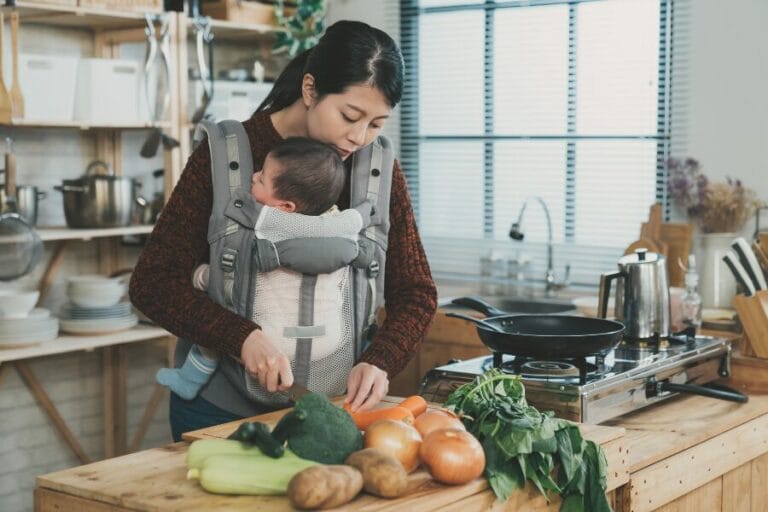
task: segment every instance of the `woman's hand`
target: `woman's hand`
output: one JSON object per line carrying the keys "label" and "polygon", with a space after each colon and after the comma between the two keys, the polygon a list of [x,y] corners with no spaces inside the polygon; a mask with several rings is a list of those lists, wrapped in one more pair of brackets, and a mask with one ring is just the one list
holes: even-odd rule
{"label": "woman's hand", "polygon": [[293,384],[293,377],[289,359],[271,341],[259,328],[250,333],[245,340],[241,349],[241,360],[247,372],[251,375],[257,377],[260,385],[270,392],[285,391]]}
{"label": "woman's hand", "polygon": [[386,372],[375,366],[368,363],[359,363],[351,369],[348,381],[348,388],[347,397],[345,403],[350,405],[351,411],[355,412],[359,410],[368,410],[372,408],[382,400],[386,395],[388,391],[389,383],[388,377]]}

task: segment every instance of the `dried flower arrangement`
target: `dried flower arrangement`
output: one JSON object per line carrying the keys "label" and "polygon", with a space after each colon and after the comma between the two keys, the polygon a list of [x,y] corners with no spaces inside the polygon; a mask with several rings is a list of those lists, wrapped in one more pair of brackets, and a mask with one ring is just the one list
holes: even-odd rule
{"label": "dried flower arrangement", "polygon": [[668,179],[668,189],[676,205],[685,210],[689,217],[696,220],[704,233],[727,232],[738,232],[762,204],[753,190],[743,186],[741,180],[728,178],[723,182],[712,182],[701,172],[699,162],[692,158],[679,159],[671,158],[667,161]]}

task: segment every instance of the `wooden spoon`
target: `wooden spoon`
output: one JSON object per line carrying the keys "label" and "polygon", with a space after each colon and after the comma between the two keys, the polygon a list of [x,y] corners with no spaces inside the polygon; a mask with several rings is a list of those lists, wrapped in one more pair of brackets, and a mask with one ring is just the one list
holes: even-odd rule
{"label": "wooden spoon", "polygon": [[0,123],[6,124],[10,124],[12,115],[11,100],[3,79],[2,70],[2,47],[4,24],[4,16],[2,12],[0,12]]}
{"label": "wooden spoon", "polygon": [[12,117],[16,119],[22,119],[24,116],[24,102],[19,81],[18,64],[18,42],[19,16],[18,12],[14,11],[10,15],[10,22],[13,68],[13,78],[10,92],[10,96],[12,113]]}

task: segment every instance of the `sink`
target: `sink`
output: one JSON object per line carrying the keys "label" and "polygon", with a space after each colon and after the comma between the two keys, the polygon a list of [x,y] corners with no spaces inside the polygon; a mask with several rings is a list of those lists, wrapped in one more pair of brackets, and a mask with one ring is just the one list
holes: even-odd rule
{"label": "sink", "polygon": [[[561,299],[547,299],[541,298],[529,299],[514,297],[492,296],[474,296],[507,313],[514,314],[577,314],[578,312],[575,305],[569,301]],[[452,308],[464,308],[464,306],[457,306],[449,302],[443,307]]]}

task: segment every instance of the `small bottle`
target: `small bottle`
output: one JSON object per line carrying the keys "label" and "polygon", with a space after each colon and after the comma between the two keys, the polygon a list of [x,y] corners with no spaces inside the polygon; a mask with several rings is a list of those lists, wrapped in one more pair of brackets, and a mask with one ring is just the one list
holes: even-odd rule
{"label": "small bottle", "polygon": [[698,291],[699,276],[696,267],[695,255],[691,254],[688,258],[688,266],[684,278],[685,292],[681,299],[681,318],[684,328],[693,327],[697,329],[701,327],[702,321],[702,301]]}

